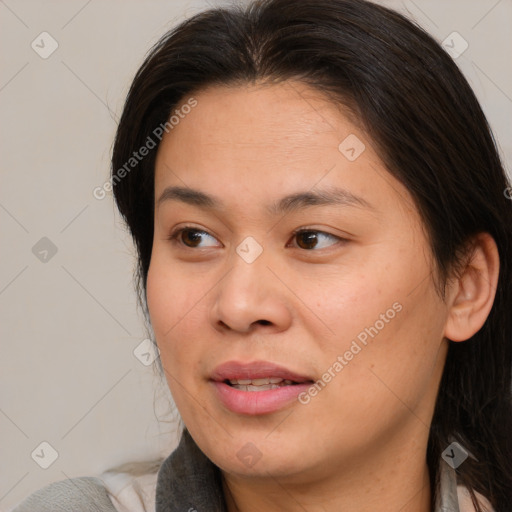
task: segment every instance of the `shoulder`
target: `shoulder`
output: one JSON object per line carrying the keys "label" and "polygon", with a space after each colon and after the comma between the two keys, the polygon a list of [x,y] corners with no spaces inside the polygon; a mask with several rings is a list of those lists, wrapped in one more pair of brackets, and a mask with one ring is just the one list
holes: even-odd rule
{"label": "shoulder", "polygon": [[154,512],[155,508],[155,500],[157,480],[157,473],[148,473],[134,476],[123,472],[105,472],[101,476],[110,498],[114,504],[117,511],[122,512]]}
{"label": "shoulder", "polygon": [[68,512],[72,510],[75,512],[117,512],[110,498],[107,490],[102,480],[95,477],[77,477],[51,483],[30,495],[10,511],[13,512]]}
{"label": "shoulder", "polygon": [[[461,485],[457,485],[457,493],[459,504],[460,512],[475,512],[475,508],[472,502],[469,491],[466,487]],[[483,512],[495,512],[488,500],[481,494],[475,491],[475,496]]]}

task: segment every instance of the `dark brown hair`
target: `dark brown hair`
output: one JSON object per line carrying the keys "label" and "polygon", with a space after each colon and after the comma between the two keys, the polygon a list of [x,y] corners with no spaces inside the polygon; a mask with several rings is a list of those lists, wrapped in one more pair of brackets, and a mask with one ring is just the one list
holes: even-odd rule
{"label": "dark brown hair", "polygon": [[494,305],[484,327],[468,341],[450,344],[430,431],[427,459],[432,482],[437,482],[440,455],[454,439],[473,455],[456,470],[461,483],[473,490],[487,497],[497,512],[510,512],[512,480],[512,410],[511,387],[512,353],[512,203],[503,193],[509,185],[490,129],[475,95],[455,63],[423,29],[396,12],[363,0],[262,0],[243,7],[211,9],[194,16],[166,34],[151,51],[134,78],[117,131],[112,158],[113,196],[133,236],[138,255],[137,281],[140,300],[147,316],[146,284],[153,239],[155,148],[120,179],[118,172],[159,126],[163,126],[177,105],[208,85],[243,86],[257,82],[275,83],[297,79],[328,95],[332,101],[351,109],[370,138],[391,175],[398,179],[411,193],[429,237],[436,267],[433,276],[441,296],[448,276],[457,268],[470,238],[481,231],[492,234],[500,254],[500,275]]}

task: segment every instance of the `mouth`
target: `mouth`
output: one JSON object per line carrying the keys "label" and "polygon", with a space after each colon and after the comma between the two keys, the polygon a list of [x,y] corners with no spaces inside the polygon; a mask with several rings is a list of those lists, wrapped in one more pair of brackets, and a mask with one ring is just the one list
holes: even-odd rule
{"label": "mouth", "polygon": [[[250,388],[246,391],[258,391],[265,386],[270,386],[279,387],[285,385],[291,385],[302,384],[308,382],[314,382],[314,379],[309,376],[298,373],[283,366],[267,361],[256,361],[245,363],[234,361],[228,361],[216,367],[211,374],[211,379],[217,382],[224,382],[229,385],[234,387],[241,386],[246,386]],[[272,388],[263,388],[266,389],[274,389]]]}
{"label": "mouth", "polygon": [[256,361],[249,363],[242,363],[235,361],[230,361],[219,366],[212,372],[211,379],[216,396],[222,405],[231,411],[239,414],[252,415],[266,414],[277,411],[297,401],[298,395],[306,390],[315,382],[313,378],[288,369],[282,366],[265,361]]}

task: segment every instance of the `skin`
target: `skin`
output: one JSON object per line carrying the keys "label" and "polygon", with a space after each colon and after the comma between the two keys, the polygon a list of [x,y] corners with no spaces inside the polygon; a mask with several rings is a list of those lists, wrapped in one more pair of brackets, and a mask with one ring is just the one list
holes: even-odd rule
{"label": "skin", "polygon": [[[465,341],[483,325],[492,305],[498,272],[498,255],[493,239],[484,234],[475,238],[474,251],[465,271],[449,281],[445,301],[437,294],[433,280],[433,259],[420,216],[407,190],[387,172],[368,138],[339,108],[315,91],[295,81],[278,84],[207,88],[194,95],[198,105],[164,137],[159,147],[155,169],[155,200],[170,186],[190,187],[220,199],[224,207],[206,208],[173,199],[155,205],[154,241],[147,283],[148,307],[168,385],[184,422],[200,449],[220,468],[229,511],[279,511],[400,510],[431,511],[431,489],[425,455],[431,419],[449,341]],[[305,405],[294,401],[278,412],[254,416],[232,413],[219,402],[209,381],[213,368],[226,361],[268,360],[318,380],[366,327],[372,326],[397,302],[402,308],[322,390]],[[342,187],[372,205],[315,205],[272,216],[265,206],[295,192],[324,190],[329,187]],[[350,134],[355,134],[367,147],[355,161],[349,161],[337,147]],[[237,246],[250,235],[264,250],[250,265],[236,253]],[[250,468],[236,454],[250,442],[262,455]],[[168,239],[173,230],[190,225],[201,232],[195,237]],[[312,247],[292,233],[299,228],[314,230]]]}

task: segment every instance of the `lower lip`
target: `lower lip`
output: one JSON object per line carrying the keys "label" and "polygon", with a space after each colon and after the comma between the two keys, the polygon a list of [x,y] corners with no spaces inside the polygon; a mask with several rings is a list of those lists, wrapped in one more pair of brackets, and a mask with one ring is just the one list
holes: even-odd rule
{"label": "lower lip", "polygon": [[313,383],[307,383],[283,386],[278,388],[261,391],[245,391],[237,389],[223,382],[212,381],[218,397],[225,407],[236,413],[250,415],[258,415],[271,413],[277,411],[297,399],[299,394],[306,391]]}

